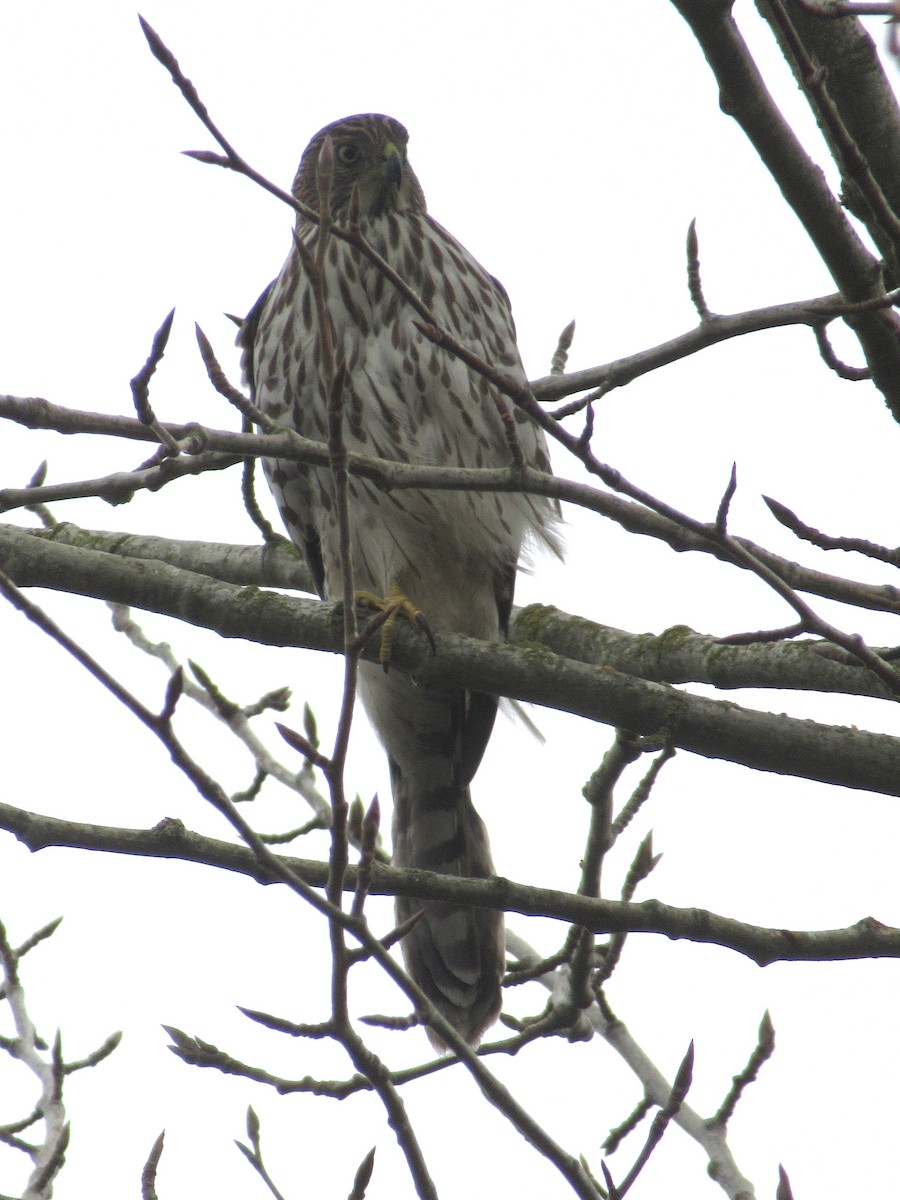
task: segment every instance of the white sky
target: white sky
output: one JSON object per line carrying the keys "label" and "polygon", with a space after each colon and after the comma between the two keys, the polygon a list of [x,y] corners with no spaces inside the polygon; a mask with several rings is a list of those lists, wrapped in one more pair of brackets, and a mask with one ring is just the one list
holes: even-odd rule
{"label": "white sky", "polygon": [[[694,325],[684,274],[684,232],[696,216],[707,299],[714,310],[733,311],[832,292],[826,272],[737,127],[719,112],[712,74],[671,5],[410,3],[257,5],[147,0],[142,11],[172,48],[223,130],[260,171],[287,185],[309,136],[330,120],[362,110],[389,111],[410,128],[410,154],[434,213],[509,289],[530,375],[546,374],[559,331],[574,315],[579,325],[569,366],[578,369],[651,346]],[[325,1015],[324,930],[291,896],[193,866],[48,850],[32,857],[8,835],[0,838],[0,915],[15,942],[62,912],[62,930],[22,968],[32,1013],[47,1038],[59,1024],[68,1056],[78,1058],[118,1027],[126,1036],[112,1060],[67,1084],[74,1135],[57,1197],[137,1195],[141,1166],[159,1129],[169,1131],[158,1183],[161,1198],[264,1194],[233,1146],[250,1101],[261,1115],[269,1168],[287,1196],[343,1197],[367,1148],[379,1146],[370,1198],[413,1195],[400,1155],[375,1100],[281,1099],[243,1081],[189,1069],[167,1053],[160,1023],[174,1024],[286,1076],[348,1074],[339,1051],[259,1033],[234,1011],[237,1003],[308,1021]],[[5,174],[0,225],[0,389],[80,408],[131,414],[129,384],[168,308],[178,306],[170,347],[150,395],[159,417],[235,428],[235,418],[207,384],[192,336],[198,320],[236,379],[233,328],[221,313],[246,311],[288,252],[290,213],[244,180],[178,155],[212,143],[150,53],[128,4],[47,2],[8,9],[0,19],[0,150]],[[740,1169],[771,1197],[782,1160],[800,1197],[881,1194],[897,1112],[891,1083],[900,1047],[896,1018],[897,962],[757,967],[722,950],[633,937],[609,990],[610,1003],[663,1071],[672,1074],[692,1037],[697,1053],[691,1104],[711,1115],[753,1046],[762,1011],[771,1009],[778,1050],[738,1109],[730,1139]],[[637,483],[700,518],[711,519],[735,459],[740,479],[731,528],[790,556],[799,552],[758,499],[770,493],[822,528],[895,544],[896,427],[871,385],[839,384],[817,360],[811,334],[795,329],[722,346],[610,395],[597,414],[597,452]],[[640,894],[781,927],[832,927],[870,915],[897,925],[897,802],[679,756],[604,876],[614,888],[647,829],[665,858]],[[148,827],[167,815],[217,837],[228,834],[134,720],[15,611],[0,608],[4,684],[0,701],[4,801],[94,823]],[[518,595],[638,632],[684,623],[714,634],[786,624],[791,614],[759,584],[700,556],[683,556],[573,515],[566,567],[541,561]],[[607,728],[538,711],[546,747],[502,721],[474,789],[502,875],[573,890],[588,817],[579,791],[611,739]],[[477,1095],[460,1069],[404,1093],[441,1196],[564,1197],[566,1185]],[[541,1045],[494,1068],[561,1142],[599,1171],[599,1143],[640,1097],[638,1085],[599,1040],[589,1046]],[[197,660],[241,704],[285,683],[294,688],[293,722],[310,699],[326,746],[336,720],[340,665],[312,654],[267,650],[146,616],[146,633]],[[57,506],[56,516],[92,527],[241,542],[253,539],[234,472],[180,483],[115,510],[96,500]],[[137,465],[144,451],[94,439],[29,434],[7,426],[0,434],[0,486],[22,486],[45,456],[53,483]],[[104,605],[44,594],[45,608],[151,705],[161,701],[165,675],[111,632]],[[716,1196],[700,1151],[671,1130],[635,1194]],[[894,733],[895,710],[856,700],[733,694],[736,701]],[[826,159],[800,96],[747,4],[736,12],[780,101],[820,162]],[[191,749],[231,790],[248,785],[253,769],[205,720],[186,720]],[[390,796],[383,756],[360,719],[348,774],[349,790]],[[307,818],[270,783],[257,809],[260,828],[290,827]],[[0,1123],[22,1115],[33,1094],[0,1059]],[[393,1066],[426,1056],[424,1034],[373,1036]],[[354,1011],[404,1011],[402,1001],[371,971]],[[899,640],[886,621],[821,605],[820,611],[880,642]],[[800,552],[805,561],[856,577],[889,581],[887,569]],[[555,948],[563,929],[521,919],[512,925],[544,952]],[[0,1192],[21,1189],[25,1162],[0,1151]],[[544,1003],[536,991],[509,1000],[520,1015]],[[619,1177],[638,1148],[629,1141],[609,1165]],[[372,905],[386,929],[391,909]]]}

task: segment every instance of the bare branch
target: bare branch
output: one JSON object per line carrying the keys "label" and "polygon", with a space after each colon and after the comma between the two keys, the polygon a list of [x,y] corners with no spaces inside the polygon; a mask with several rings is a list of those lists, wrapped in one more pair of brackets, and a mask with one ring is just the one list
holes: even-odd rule
{"label": "bare branch", "polygon": [[[725,1128],[712,1127],[683,1101],[674,1116],[674,1121],[703,1148],[709,1159],[708,1173],[732,1200],[747,1200],[754,1195],[753,1187],[739,1170],[727,1143]],[[608,1019],[596,1004],[584,1015],[642,1083],[646,1098],[652,1104],[663,1106],[672,1098],[673,1087],[637,1043],[621,1021]],[[537,962],[538,957],[523,938],[508,929],[507,939],[512,950],[523,963]],[[546,975],[539,980],[546,989],[552,990],[555,984],[553,975]]]}
{"label": "bare branch", "polygon": [[[40,1038],[28,1012],[18,968],[21,956],[50,935],[58,925],[58,920],[40,930],[25,942],[20,950],[13,950],[8,940],[5,928],[0,922],[0,975],[4,980],[2,994],[10,1009],[15,1029],[15,1038],[3,1038],[0,1047],[26,1066],[38,1080],[40,1093],[32,1112],[24,1119],[0,1128],[0,1141],[29,1155],[34,1165],[22,1195],[22,1200],[49,1200],[53,1193],[53,1182],[63,1165],[70,1132],[62,1097],[64,1076],[86,1067],[96,1065],[119,1045],[120,1035],[113,1035],[95,1052],[79,1062],[66,1063],[62,1056],[61,1038],[58,1032],[48,1056],[46,1043]],[[15,1135],[39,1122],[43,1122],[43,1133],[37,1144],[27,1143]]]}
{"label": "bare branch", "polygon": [[899,293],[895,290],[865,301],[849,302],[836,294],[729,315],[711,313],[694,329],[651,348],[609,363],[560,376],[551,375],[531,382],[534,397],[543,403],[593,388],[600,388],[604,393],[627,384],[644,375],[695,354],[713,345],[752,333],[797,325],[807,325],[815,331],[837,317],[878,312],[897,303]]}
{"label": "bare branch", "polygon": [[694,217],[689,224],[686,242],[688,286],[690,297],[700,318],[703,323],[712,315],[704,296],[700,271],[699,252],[699,243],[696,228],[696,221]]}
{"label": "bare branch", "polygon": [[[700,44],[719,86],[722,107],[738,122],[801,222],[846,299],[857,301],[878,297],[882,291],[880,265],[864,246],[831,191],[774,102],[739,31],[729,6],[708,4],[703,0],[672,0]],[[896,322],[877,314],[855,317],[852,325],[863,347],[875,381],[896,414],[900,414],[900,345]]]}
{"label": "bare branch", "polygon": [[144,365],[131,382],[134,403],[138,418],[159,440],[165,452],[173,456],[180,455],[181,449],[177,442],[158,421],[150,405],[149,396],[149,382],[164,354],[170,333],[175,311],[173,307],[154,336],[150,353]]}
{"label": "bare branch", "polygon": [[727,535],[727,520],[731,502],[737,490],[737,466],[733,462],[728,484],[724,492],[718,508],[715,523],[717,531],[723,535]]}
{"label": "bare branch", "polygon": [[[827,961],[900,956],[900,931],[869,917],[843,929],[808,931],[756,926],[696,908],[682,909],[654,900],[632,903],[591,898],[542,887],[523,885],[499,876],[489,880],[442,876],[428,871],[405,871],[373,863],[369,892],[378,895],[406,895],[458,905],[501,908],[508,912],[547,917],[586,928],[596,933],[641,932],[726,947],[762,965],[777,961]],[[247,848],[187,831],[180,822],[169,819],[148,830],[101,826],[38,815],[0,802],[0,828],[8,830],[33,851],[55,845],[118,854],[166,858],[207,865],[243,875],[265,884],[282,880],[287,872],[312,888],[323,889],[327,878],[327,863],[293,857],[269,855],[263,868]],[[351,863],[343,885],[348,892],[357,887],[357,872]],[[346,915],[348,926],[356,930],[356,924]]]}
{"label": "bare branch", "polygon": [[[395,663],[425,685],[465,687],[552,706],[641,734],[665,734],[674,746],[750,766],[895,795],[900,789],[900,739],[859,731],[849,740],[839,728],[751,710],[689,694],[572,660],[543,655],[538,661],[528,650],[442,635],[437,656],[409,630],[397,628],[392,649]],[[202,624],[224,636],[246,637],[264,644],[296,645],[340,653],[343,647],[336,606],[243,590],[157,564],[151,574],[109,555],[98,578],[93,552],[43,544],[23,557],[16,553],[16,542],[0,527],[0,550],[7,569],[25,587],[42,583],[126,603],[136,602],[147,608],[196,623],[202,612]],[[849,669],[833,662],[826,668],[834,674]],[[543,622],[531,617],[525,628],[539,629]],[[793,653],[797,647],[782,647],[782,653]],[[677,631],[676,647],[686,632]],[[733,648],[733,655],[752,652]]]}
{"label": "bare branch", "polygon": [[774,1051],[775,1043],[774,1029],[769,1013],[765,1012],[759,1027],[757,1044],[746,1066],[738,1075],[734,1076],[732,1086],[712,1120],[712,1123],[724,1126],[734,1113],[737,1103],[747,1086],[757,1078],[760,1068],[771,1056]]}
{"label": "bare branch", "polygon": [[[46,530],[34,531],[0,526],[0,538],[22,548],[22,537],[88,548],[126,557],[158,560],[228,582],[289,589],[311,593],[315,591],[306,565],[292,545],[282,538],[266,548],[217,545],[210,543],[80,529],[70,523],[61,522]],[[744,537],[734,539],[756,559],[768,565],[797,591],[817,595],[865,609],[900,613],[900,589],[889,584],[874,585],[820,572],[774,554]],[[562,499],[581,504],[618,522],[628,531],[661,539],[679,552],[690,551],[707,553],[726,561],[733,562],[720,546],[679,527],[675,523],[634,503],[586,487],[562,483],[556,494]],[[443,477],[439,468],[426,486],[439,485]]]}
{"label": "bare branch", "polygon": [[778,521],[799,537],[822,549],[833,550],[853,551],[895,567],[900,566],[900,547],[890,548],[878,545],[868,540],[854,537],[828,535],[803,522],[788,507],[766,495],[762,498]]}
{"label": "bare branch", "polygon": [[143,1168],[141,1182],[141,1194],[142,1200],[158,1200],[158,1195],[156,1189],[156,1174],[164,1147],[165,1131],[162,1131],[154,1142]]}
{"label": "bare branch", "polygon": [[663,1135],[668,1124],[681,1108],[691,1083],[694,1055],[692,1042],[676,1074],[669,1097],[654,1118],[643,1149],[623,1181],[615,1187],[616,1198],[624,1197],[637,1179]]}
{"label": "bare branch", "polygon": [[560,375],[564,373],[569,351],[573,342],[576,325],[575,320],[571,320],[560,333],[557,345],[551,360],[551,375]]}

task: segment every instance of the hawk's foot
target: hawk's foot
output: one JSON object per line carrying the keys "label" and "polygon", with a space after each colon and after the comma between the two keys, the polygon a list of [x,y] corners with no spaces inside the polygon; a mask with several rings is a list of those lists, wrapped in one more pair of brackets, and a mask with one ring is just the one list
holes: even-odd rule
{"label": "hawk's foot", "polygon": [[357,604],[374,609],[378,612],[386,614],[382,625],[379,652],[379,659],[385,671],[388,671],[391,659],[393,636],[397,618],[402,616],[420,629],[427,636],[433,653],[437,651],[433,634],[422,612],[396,587],[392,586],[386,597],[380,597],[366,590],[355,591],[355,599]]}

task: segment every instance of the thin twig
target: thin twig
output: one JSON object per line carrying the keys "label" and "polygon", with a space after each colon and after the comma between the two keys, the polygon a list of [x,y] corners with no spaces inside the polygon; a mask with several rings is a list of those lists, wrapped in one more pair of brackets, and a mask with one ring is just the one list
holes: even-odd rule
{"label": "thin twig", "polygon": [[900,566],[900,547],[888,548],[862,538],[829,535],[805,523],[791,510],[779,501],[764,495],[762,498],[776,519],[798,537],[822,549],[855,552],[896,567]]}
{"label": "thin twig", "polygon": [[775,1032],[768,1010],[762,1018],[759,1028],[757,1044],[746,1065],[740,1073],[734,1076],[732,1085],[717,1112],[711,1120],[713,1124],[724,1126],[730,1119],[742,1094],[748,1085],[756,1080],[761,1067],[773,1054],[775,1046]]}
{"label": "thin twig", "polygon": [[[286,883],[334,925],[339,923],[356,937],[469,1070],[488,1102],[495,1106],[534,1147],[555,1166],[581,1200],[597,1200],[597,1191],[578,1160],[567,1154],[530,1115],[500,1081],[490,1073],[471,1048],[399,966],[365,924],[324,899],[283,861],[269,850],[231,802],[219,784],[190,757],[174,733],[171,723],[150,711],[26,597],[0,571],[0,591],[74,657],[162,742],[176,767],[187,776],[203,797],[231,823],[269,875]],[[369,1078],[389,1113],[393,1128],[402,1141],[410,1169],[423,1197],[432,1195],[427,1167],[404,1115],[405,1110],[387,1071],[352,1031],[342,1042],[355,1066]]]}
{"label": "thin twig", "polygon": [[27,1009],[24,990],[18,974],[18,956],[9,943],[4,925],[0,922],[0,970],[4,979],[5,998],[11,1012],[16,1033],[14,1054],[34,1074],[40,1084],[40,1095],[34,1110],[44,1122],[43,1137],[34,1148],[17,1141],[17,1147],[26,1151],[33,1160],[33,1167],[21,1200],[48,1200],[52,1193],[52,1182],[62,1166],[69,1135],[61,1093],[63,1072],[58,1036],[49,1061],[41,1053],[42,1044]]}
{"label": "thin twig", "polygon": [[138,418],[153,434],[160,442],[166,454],[176,457],[182,452],[177,442],[158,421],[150,405],[149,396],[149,382],[165,352],[175,313],[174,307],[168,314],[154,336],[149,356],[140,370],[131,380],[133,399]]}
{"label": "thin twig", "polygon": [[692,1042],[676,1074],[669,1098],[654,1118],[644,1146],[632,1167],[622,1182],[615,1187],[616,1200],[621,1200],[630,1189],[646,1165],[654,1149],[659,1143],[668,1124],[677,1113],[683,1104],[691,1083],[694,1055]]}
{"label": "thin twig", "polygon": [[812,324],[813,331],[822,361],[840,378],[852,382],[858,382],[872,379],[872,372],[868,367],[862,368],[853,367],[838,358],[829,340],[826,324]]}
{"label": "thin twig", "polygon": [[568,359],[568,354],[574,338],[576,323],[574,319],[564,327],[560,334],[556,347],[551,360],[551,375],[563,375]]}
{"label": "thin twig", "polygon": [[719,504],[715,522],[716,530],[723,536],[727,535],[727,523],[730,506],[737,489],[737,472],[736,463],[733,462],[728,483]]}
{"label": "thin twig", "polygon": [[696,228],[696,217],[689,224],[686,241],[687,271],[689,294],[702,323],[707,321],[712,315],[705,299],[700,271],[699,252],[699,243]]}

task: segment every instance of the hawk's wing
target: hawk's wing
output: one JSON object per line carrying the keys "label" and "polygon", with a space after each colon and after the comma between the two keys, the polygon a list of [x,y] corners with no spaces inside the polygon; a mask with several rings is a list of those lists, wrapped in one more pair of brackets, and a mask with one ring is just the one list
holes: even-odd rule
{"label": "hawk's wing", "polygon": [[[251,401],[256,405],[257,399],[257,389],[255,373],[255,349],[257,333],[261,318],[276,282],[274,280],[260,295],[240,325],[236,341],[241,353],[241,366],[243,376],[250,390]],[[303,550],[305,559],[318,595],[323,599],[325,594],[325,576],[320,537],[312,524],[307,522],[303,531]]]}

